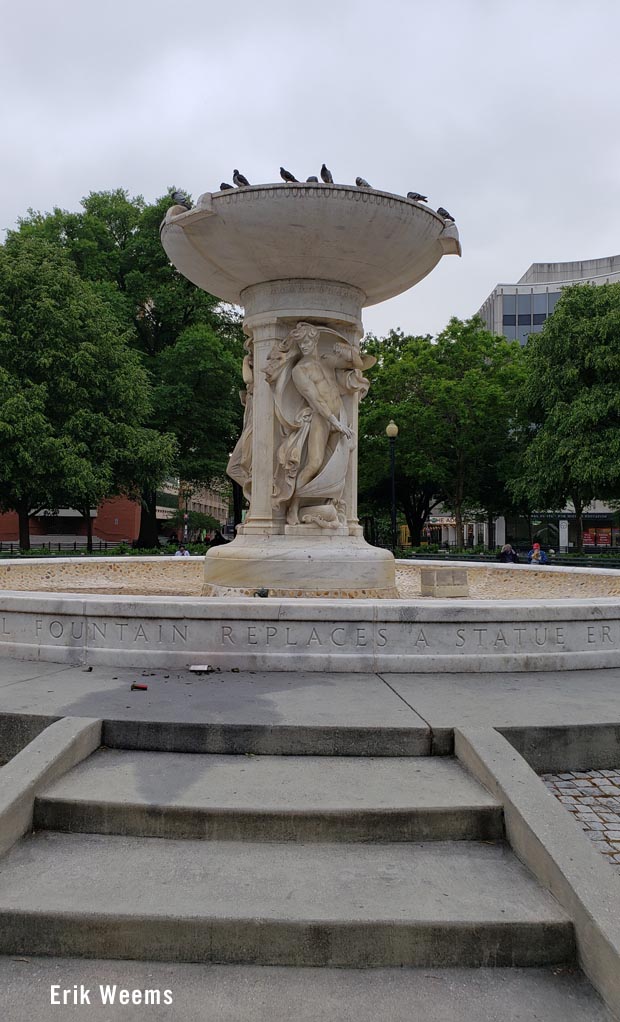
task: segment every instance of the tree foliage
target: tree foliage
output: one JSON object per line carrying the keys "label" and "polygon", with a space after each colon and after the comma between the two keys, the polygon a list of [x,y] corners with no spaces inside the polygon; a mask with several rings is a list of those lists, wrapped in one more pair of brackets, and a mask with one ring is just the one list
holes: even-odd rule
{"label": "tree foliage", "polygon": [[175,528],[181,536],[186,525],[190,536],[202,531],[211,532],[218,531],[221,527],[221,523],[211,515],[201,512],[190,510],[186,512],[178,508],[170,518],[166,519],[166,524]]}
{"label": "tree foliage", "polygon": [[575,509],[578,526],[578,548],[582,548],[582,516],[584,508],[595,498],[618,499],[620,495],[620,391],[617,383],[620,372],[620,284],[591,285],[585,284],[565,288],[552,316],[545,322],[542,333],[531,336],[525,349],[526,377],[523,392],[524,407],[530,423],[528,442],[521,469],[512,482],[513,491],[540,509],[563,507],[569,499]]}
{"label": "tree foliage", "polygon": [[[205,487],[222,475],[242,419],[238,396],[243,339],[238,314],[189,282],[169,262],[159,238],[159,227],[171,200],[168,193],[150,205],[140,196],[131,199],[123,189],[88,194],[77,213],[54,209],[50,214],[31,213],[20,222],[18,235],[45,239],[64,250],[82,279],[89,282],[118,317],[130,345],[137,351],[156,396],[142,425],[176,436],[174,474]],[[142,494],[143,511],[140,541],[146,546],[156,546],[155,486],[145,483]]]}
{"label": "tree foliage", "polygon": [[396,461],[397,498],[407,520],[414,544],[419,542],[422,528],[432,508],[441,502],[453,509],[457,525],[457,542],[463,544],[462,520],[466,509],[494,502],[497,507],[507,502],[504,485],[511,445],[510,440],[522,377],[522,351],[518,345],[488,332],[477,317],[464,322],[454,318],[434,342],[430,337],[408,337],[393,330],[383,342],[371,337],[364,347],[379,360],[369,374],[373,385],[361,408],[361,483],[363,496],[387,505],[389,480],[385,427],[392,417],[399,427]]}
{"label": "tree foliage", "polygon": [[150,385],[138,353],[128,346],[128,331],[115,305],[108,302],[91,282],[82,279],[64,249],[41,236],[12,234],[0,251],[0,432],[7,440],[0,452],[0,506],[17,511],[20,519],[20,545],[28,547],[28,516],[36,508],[76,507],[90,521],[90,507],[114,493],[134,491],[147,473],[152,485],[169,470],[174,452],[174,439],[142,426],[151,413]]}
{"label": "tree foliage", "polygon": [[433,353],[430,337],[405,336],[401,331],[392,331],[382,340],[370,336],[364,343],[364,352],[377,358],[377,365],[367,373],[371,382],[370,391],[360,406],[359,483],[362,506],[383,511],[390,503],[389,449],[385,429],[392,417],[397,423],[402,434],[397,441],[396,486],[398,501],[404,513],[414,544],[419,543],[423,526],[431,510],[440,499],[442,472],[424,381],[432,378]]}

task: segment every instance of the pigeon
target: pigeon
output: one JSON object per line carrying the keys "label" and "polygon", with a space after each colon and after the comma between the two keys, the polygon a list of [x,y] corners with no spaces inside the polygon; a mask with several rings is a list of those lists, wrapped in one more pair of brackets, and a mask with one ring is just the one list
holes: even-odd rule
{"label": "pigeon", "polygon": [[290,183],[298,183],[298,181],[294,175],[283,167],[280,167],[280,175],[285,182]]}
{"label": "pigeon", "polygon": [[407,193],[407,198],[413,201],[418,202],[428,202],[428,197],[425,196],[417,192],[411,191]]}
{"label": "pigeon", "polygon": [[443,207],[439,207],[436,212],[445,220],[453,222],[455,218]]}
{"label": "pigeon", "polygon": [[311,176],[306,179],[306,183],[318,183],[319,180],[317,176]]}
{"label": "pigeon", "polygon": [[333,183],[333,177],[331,173],[323,162],[320,173],[321,178],[324,183]]}
{"label": "pigeon", "polygon": [[356,186],[361,187],[371,188],[372,186],[363,178],[359,176],[357,177],[356,178]]}
{"label": "pigeon", "polygon": [[220,190],[223,191],[228,190],[232,190],[234,186],[226,182],[221,182],[220,186]]}
{"label": "pigeon", "polygon": [[171,197],[176,204],[184,206],[188,210],[192,208],[191,202],[185,193],[176,189],[172,194]]}
{"label": "pigeon", "polygon": [[250,183],[245,176],[241,174],[237,169],[234,169],[233,174],[233,182],[235,186],[240,187],[249,187]]}

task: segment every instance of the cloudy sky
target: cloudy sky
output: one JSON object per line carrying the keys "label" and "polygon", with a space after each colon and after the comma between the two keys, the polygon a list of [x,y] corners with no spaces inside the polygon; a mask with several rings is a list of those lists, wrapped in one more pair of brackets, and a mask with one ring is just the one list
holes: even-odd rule
{"label": "cloudy sky", "polygon": [[532,262],[590,258],[620,253],[620,67],[618,59],[620,4],[614,0],[332,0],[328,3],[239,0],[106,0],[101,5],[82,0],[3,0],[0,51],[0,86],[3,144],[0,228],[11,228],[28,207],[76,209],[87,192],[121,187],[152,201],[174,183],[195,196],[217,187],[238,166],[253,183],[277,180],[280,163],[304,179],[326,161],[337,181],[353,181],[358,173],[379,188],[400,193],[418,189],[457,216],[464,258],[448,257],[412,291],[365,312],[366,328],[380,334],[395,326],[414,333],[439,332],[451,315],[468,316],[477,310],[496,283],[515,281]]}

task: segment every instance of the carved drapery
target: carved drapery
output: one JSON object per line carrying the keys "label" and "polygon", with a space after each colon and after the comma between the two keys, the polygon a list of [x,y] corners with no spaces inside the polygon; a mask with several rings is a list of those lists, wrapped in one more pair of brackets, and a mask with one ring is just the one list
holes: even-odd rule
{"label": "carved drapery", "polygon": [[244,407],[243,426],[241,435],[229,460],[227,467],[227,474],[242,487],[245,498],[251,500],[252,478],[252,449],[253,427],[253,398],[254,382],[252,341],[248,338],[244,345],[246,352],[243,360],[242,374],[246,389],[239,392],[240,401]]}
{"label": "carved drapery", "polygon": [[273,486],[274,507],[285,510],[288,525],[309,524],[333,530],[346,523],[346,505],[342,499],[349,461],[357,442],[347,418],[343,395],[356,393],[363,397],[367,392],[369,384],[361,371],[375,363],[373,357],[363,357],[344,335],[329,327],[300,322],[283,339],[273,343],[264,372],[272,392],[279,435],[277,445]]}

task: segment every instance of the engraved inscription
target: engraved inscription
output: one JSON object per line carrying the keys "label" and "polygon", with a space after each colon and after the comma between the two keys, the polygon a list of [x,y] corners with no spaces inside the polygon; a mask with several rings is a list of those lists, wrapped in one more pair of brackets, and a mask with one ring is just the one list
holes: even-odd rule
{"label": "engraved inscription", "polygon": [[372,656],[376,654],[426,656],[498,655],[620,650],[620,621],[537,621],[514,623],[508,621],[458,624],[435,621],[394,622],[299,620],[284,624],[272,619],[264,621],[202,619],[198,621],[100,618],[96,620],[83,616],[46,615],[34,616],[8,613],[0,617],[0,644],[26,640],[30,636],[35,643],[58,646],[92,645],[97,648],[172,649],[176,648],[251,651],[271,650],[290,653],[329,654]]}
{"label": "engraved inscription", "polygon": [[[165,645],[188,642],[188,624],[158,623],[150,621],[88,621],[83,618],[46,619],[39,617],[34,620],[35,637],[43,641],[50,639],[57,640],[61,645],[63,641],[76,641],[80,640],[102,644],[129,646],[137,643],[149,646],[160,644]],[[2,619],[3,634],[8,634],[5,625],[6,619]]]}
{"label": "engraved inscription", "polygon": [[280,649],[295,647],[320,652],[326,650],[370,653],[373,649],[390,651],[390,646],[395,645],[398,652],[434,655],[449,655],[454,651],[473,654],[496,653],[506,654],[540,650],[565,651],[569,640],[571,649],[577,651],[588,646],[620,646],[620,622],[591,625],[581,621],[569,624],[497,624],[457,626],[442,625],[436,622],[411,625],[406,643],[401,625],[340,625],[315,623],[287,625],[238,622],[220,626],[220,646],[262,646]]}

